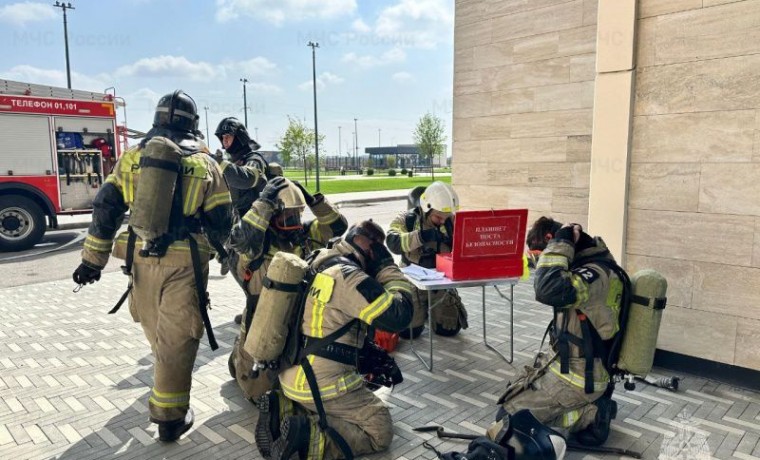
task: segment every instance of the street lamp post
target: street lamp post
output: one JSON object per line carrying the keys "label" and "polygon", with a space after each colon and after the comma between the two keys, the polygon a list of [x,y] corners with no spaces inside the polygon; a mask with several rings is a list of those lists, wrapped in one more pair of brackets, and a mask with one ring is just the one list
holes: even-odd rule
{"label": "street lamp post", "polygon": [[381,130],[382,129],[378,128],[378,147],[381,147]]}
{"label": "street lamp post", "polygon": [[247,129],[248,126],[247,103],[246,85],[248,82],[247,78],[241,78],[239,81],[243,83],[243,87],[244,111],[244,124]]}
{"label": "street lamp post", "polygon": [[357,118],[354,118],[355,129],[354,134],[354,153],[355,163],[358,168],[358,135],[357,122]]}
{"label": "street lamp post", "polygon": [[71,75],[70,70],[69,49],[68,44],[67,21],[67,9],[75,9],[71,3],[59,3],[57,0],[53,6],[56,7],[61,8],[63,12],[64,35],[65,43],[65,51],[66,65],[67,79],[68,89],[71,89]]}
{"label": "street lamp post", "polygon": [[206,135],[207,145],[210,141],[209,135],[208,116],[208,112],[209,108],[208,106],[204,106],[203,108],[205,112]]}
{"label": "street lamp post", "polygon": [[310,42],[306,45],[312,48],[313,80],[314,115],[315,146],[316,177],[316,191],[320,192],[320,175],[319,152],[318,116],[317,113],[317,89],[316,74],[315,51],[319,46],[318,42],[308,41]]}
{"label": "street lamp post", "polygon": [[339,137],[338,144],[339,156],[338,154],[339,162],[342,162],[341,157],[342,154],[341,149],[341,126],[338,126]]}

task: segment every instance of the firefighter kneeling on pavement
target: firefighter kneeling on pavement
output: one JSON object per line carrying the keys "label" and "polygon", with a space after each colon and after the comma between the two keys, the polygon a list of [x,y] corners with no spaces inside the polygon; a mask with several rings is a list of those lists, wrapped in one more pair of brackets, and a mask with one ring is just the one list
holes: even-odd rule
{"label": "firefighter kneeling on pavement", "polygon": [[[276,376],[269,372],[262,373],[258,378],[252,378],[247,374],[253,363],[252,358],[239,345],[245,343],[256,309],[266,272],[275,254],[280,251],[291,253],[303,258],[315,249],[323,248],[331,238],[342,235],[347,227],[347,221],[335,206],[320,193],[312,195],[300,184],[279,176],[270,179],[250,208],[233,227],[229,243],[229,260],[234,276],[246,294],[246,304],[241,316],[239,336],[236,340],[228,362],[230,376],[235,378],[245,398],[254,402],[276,382]],[[303,223],[302,215],[307,204],[316,218]]]}
{"label": "firefighter kneeling on pavement", "polygon": [[[414,264],[430,269],[436,269],[436,254],[451,252],[452,246],[454,213],[459,209],[459,197],[450,185],[436,181],[429,185],[421,195],[417,206],[406,212],[401,213],[392,221],[388,235],[388,247],[393,253],[402,255],[401,267]],[[456,289],[448,289],[431,291],[421,291],[413,287],[414,314],[411,324],[411,338],[417,338],[422,332],[428,319],[428,292],[431,294],[430,303],[433,307],[431,313],[432,326],[436,335],[453,336],[468,327],[466,310]],[[410,332],[406,329],[399,334],[404,338],[409,338]]]}
{"label": "firefighter kneeling on pavement", "polygon": [[[370,220],[352,226],[345,237],[330,248],[320,250],[309,259],[309,268],[314,275],[306,292],[300,329],[304,337],[299,364],[286,369],[279,376],[282,390],[276,390],[263,395],[259,403],[260,412],[256,433],[256,444],[264,458],[289,459],[297,454],[302,459],[327,459],[344,458],[388,450],[393,437],[392,419],[388,408],[365,384],[363,377],[357,372],[368,373],[368,369],[360,369],[366,352],[373,347],[364,343],[369,330],[375,327],[394,332],[407,328],[412,316],[410,285],[384,245],[385,235],[381,227]],[[262,336],[255,339],[265,341],[267,337]]]}
{"label": "firefighter kneeling on pavement", "polygon": [[[218,167],[211,158],[198,130],[198,117],[195,102],[186,94],[179,90],[160,98],[156,110],[153,127],[139,145],[123,154],[95,198],[92,219],[82,253],[82,262],[72,276],[79,285],[99,280],[113,246],[113,256],[126,261],[123,269],[129,277],[129,309],[135,322],[140,322],[155,359],[152,391],[149,400],[150,420],[158,425],[159,440],[175,441],[193,425],[193,411],[189,408],[193,366],[205,326],[212,349],[217,348],[207,315],[208,298],[206,292],[211,244],[221,245],[230,232],[230,195]],[[129,229],[113,241],[127,210],[130,210]],[[126,294],[109,313],[114,313],[126,298]]]}
{"label": "firefighter kneeling on pavement", "polygon": [[548,218],[540,218],[529,232],[528,244],[531,250],[546,246],[537,264],[535,275],[536,300],[553,307],[554,319],[549,329],[552,348],[549,352],[539,353],[533,366],[527,366],[517,380],[509,384],[505,393],[499,401],[502,406],[496,416],[497,421],[488,430],[489,438],[494,439],[503,424],[501,419],[522,409],[529,409],[540,422],[563,430],[579,443],[585,445],[600,445],[608,439],[611,419],[616,417],[617,405],[611,398],[614,388],[607,370],[607,346],[618,334],[623,283],[612,268],[617,265],[602,239],[590,237],[578,224],[562,225]]}

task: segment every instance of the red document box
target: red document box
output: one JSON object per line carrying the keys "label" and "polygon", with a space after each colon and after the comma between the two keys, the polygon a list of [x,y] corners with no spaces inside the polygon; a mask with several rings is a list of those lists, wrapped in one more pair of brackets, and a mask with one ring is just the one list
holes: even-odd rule
{"label": "red document box", "polygon": [[456,213],[454,230],[453,253],[438,254],[436,258],[436,269],[445,273],[446,277],[453,280],[468,280],[519,277],[523,272],[523,257],[528,209],[516,209],[518,210],[461,211]]}

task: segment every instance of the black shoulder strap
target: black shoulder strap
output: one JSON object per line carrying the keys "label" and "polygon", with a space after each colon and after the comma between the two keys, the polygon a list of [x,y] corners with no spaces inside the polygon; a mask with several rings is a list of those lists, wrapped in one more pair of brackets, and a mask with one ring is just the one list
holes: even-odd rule
{"label": "black shoulder strap", "polygon": [[131,270],[133,265],[135,242],[136,244],[136,235],[131,226],[128,229],[128,238],[127,242],[125,264],[121,268],[123,273],[128,276],[128,284],[127,288],[113,308],[107,314],[113,314],[118,311],[126,300],[133,287],[133,282]]}

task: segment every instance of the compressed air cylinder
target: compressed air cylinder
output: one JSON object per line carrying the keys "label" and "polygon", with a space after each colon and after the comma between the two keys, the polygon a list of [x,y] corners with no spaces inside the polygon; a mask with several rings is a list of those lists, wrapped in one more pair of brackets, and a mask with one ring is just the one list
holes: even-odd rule
{"label": "compressed air cylinder", "polygon": [[266,278],[272,281],[264,283],[248,335],[244,344],[244,350],[257,362],[267,362],[279,359],[286,345],[291,317],[294,313],[299,296],[300,283],[304,278],[308,266],[306,262],[296,255],[280,251],[276,253],[266,272]]}
{"label": "compressed air cylinder", "polygon": [[631,278],[633,296],[618,363],[618,367],[632,374],[645,377],[652,369],[662,315],[665,305],[667,289],[667,280],[655,270],[646,269],[638,272]]}
{"label": "compressed air cylinder", "polygon": [[137,181],[134,199],[130,212],[129,224],[137,235],[144,241],[154,240],[167,232],[169,228],[171,210],[177,177],[181,163],[181,150],[176,144],[164,137],[154,137],[148,141],[141,153],[139,181]]}

